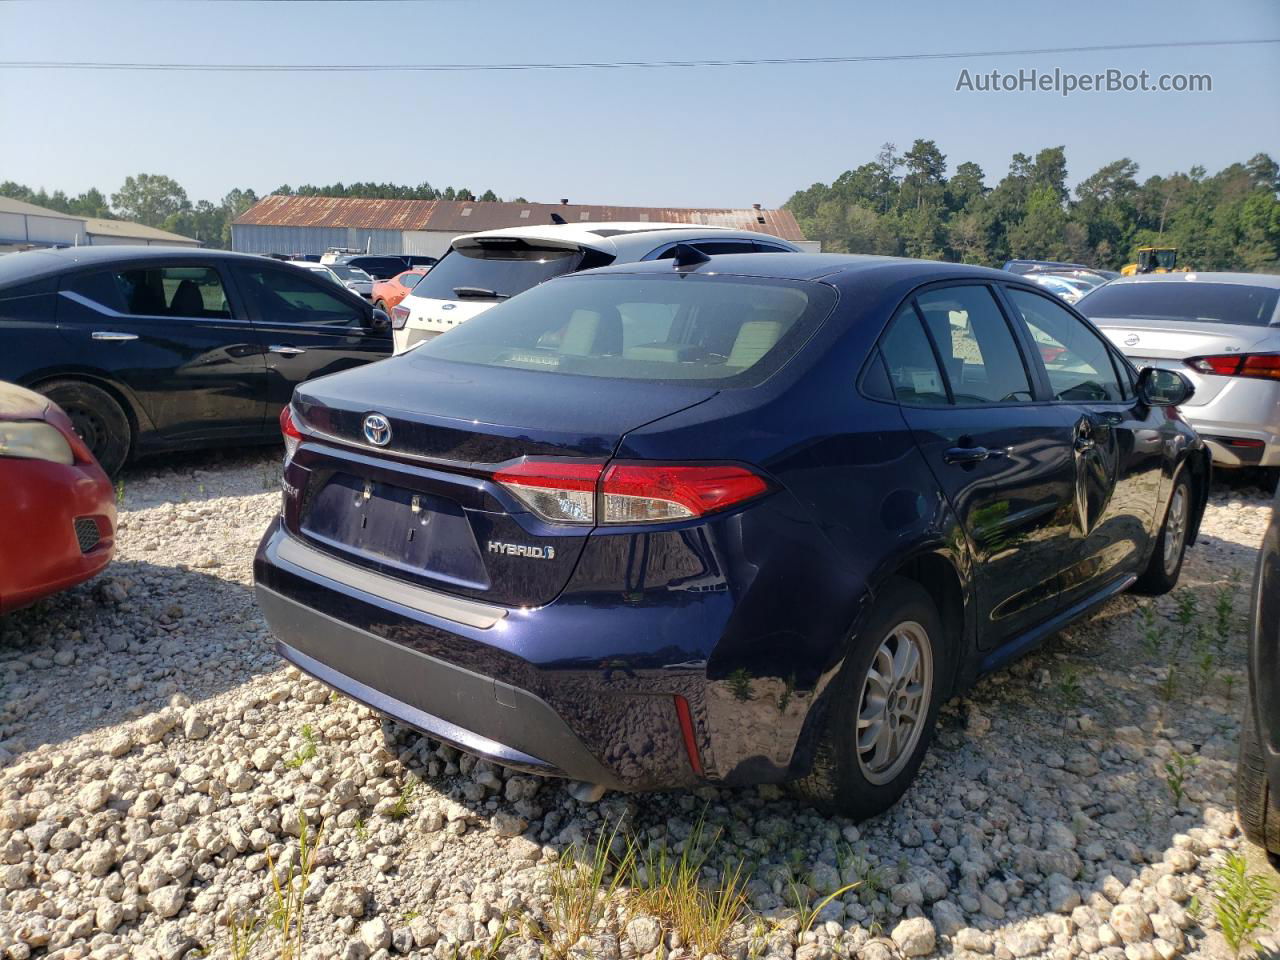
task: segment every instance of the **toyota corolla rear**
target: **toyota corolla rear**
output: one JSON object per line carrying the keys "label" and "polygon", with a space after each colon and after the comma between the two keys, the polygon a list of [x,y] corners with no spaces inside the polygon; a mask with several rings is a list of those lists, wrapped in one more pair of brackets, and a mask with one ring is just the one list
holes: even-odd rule
{"label": "toyota corolla rear", "polygon": [[[718,743],[711,737],[707,698],[708,663],[728,634],[748,646],[776,627],[779,591],[803,591],[810,564],[820,557],[789,493],[759,465],[736,458],[736,438],[709,430],[703,459],[668,460],[654,454],[666,420],[728,402],[740,414],[760,384],[796,354],[833,307],[835,291],[817,282],[684,275],[668,266],[669,274],[596,273],[557,279],[494,309],[447,336],[383,363],[308,382],[281,418],[287,445],[282,512],[262,541],[255,565],[258,597],[285,658],[344,693],[433,736],[506,765],[611,787],[650,788],[724,778],[758,745]],[[644,459],[618,454],[641,427],[649,438]]]}
{"label": "toyota corolla rear", "polygon": [[1196,394],[1180,410],[1211,448],[1216,465],[1229,467],[1259,466],[1280,468],[1280,278],[1232,274],[1197,274],[1192,273],[1126,279],[1101,286],[1077,304],[1136,365],[1172,368],[1191,378]]}

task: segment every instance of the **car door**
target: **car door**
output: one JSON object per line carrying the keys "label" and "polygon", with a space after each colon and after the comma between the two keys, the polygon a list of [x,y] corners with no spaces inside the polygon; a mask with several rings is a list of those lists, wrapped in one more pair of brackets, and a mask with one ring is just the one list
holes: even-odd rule
{"label": "car door", "polygon": [[159,435],[170,441],[198,440],[260,431],[266,403],[266,367],[261,348],[243,306],[232,294],[220,261],[187,256],[167,260],[145,259],[75,273],[62,278],[57,318],[75,365],[83,369],[102,371],[132,392]]}
{"label": "car door", "polygon": [[1018,341],[992,290],[985,284],[965,283],[926,287],[903,306],[881,340],[881,350],[905,418],[938,483],[955,510],[973,555],[980,644],[987,649],[1023,632],[1050,617],[1056,610],[1064,552],[1069,543],[1074,490],[1074,471],[1069,424],[1063,411],[1039,397]]}
{"label": "car door", "polygon": [[376,329],[372,323],[372,310],[356,296],[301,269],[267,262],[241,261],[234,265],[236,281],[248,306],[256,336],[266,356],[266,418],[269,423],[290,400],[294,389],[301,382],[389,356],[393,350],[389,329]]}
{"label": "car door", "polygon": [[1069,605],[1099,590],[1118,577],[1138,572],[1154,523],[1163,463],[1163,438],[1149,408],[1136,399],[1126,364],[1115,353],[1104,337],[1054,299],[1040,293],[1009,286],[1004,289],[1012,311],[1036,345],[1033,363],[1045,380],[1052,401],[1068,414],[1071,424],[1076,493],[1071,535],[1071,562],[1064,572],[1062,604]]}

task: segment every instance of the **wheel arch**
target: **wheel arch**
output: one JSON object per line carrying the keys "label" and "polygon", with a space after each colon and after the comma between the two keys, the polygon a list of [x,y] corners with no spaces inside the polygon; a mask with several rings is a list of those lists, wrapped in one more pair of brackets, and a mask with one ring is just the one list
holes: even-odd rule
{"label": "wheel arch", "polygon": [[99,388],[111,395],[121,407],[129,421],[133,434],[131,446],[131,453],[136,450],[141,433],[153,429],[153,424],[137,399],[127,387],[110,377],[99,372],[73,369],[43,371],[23,383],[25,387],[39,392],[42,386],[59,381],[79,381]]}

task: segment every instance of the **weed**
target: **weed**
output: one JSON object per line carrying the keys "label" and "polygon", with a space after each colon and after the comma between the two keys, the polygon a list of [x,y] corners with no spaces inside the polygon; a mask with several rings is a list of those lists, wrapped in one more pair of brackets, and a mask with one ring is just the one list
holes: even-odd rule
{"label": "weed", "polygon": [[1149,655],[1154,656],[1158,655],[1162,649],[1166,639],[1167,629],[1161,621],[1153,604],[1147,604],[1141,608],[1140,613],[1143,645]]}
{"label": "weed", "polygon": [[404,784],[396,803],[388,812],[389,818],[396,821],[404,819],[411,811],[411,803],[416,791],[417,781],[411,777]]}
{"label": "weed", "polygon": [[236,916],[231,918],[228,925],[229,942],[228,949],[231,960],[246,960],[264,931],[256,914],[255,916]]}
{"label": "weed", "polygon": [[1185,640],[1185,635],[1195,620],[1198,612],[1198,597],[1189,589],[1184,588],[1176,596],[1175,600],[1176,606],[1175,619],[1183,631],[1179,641]]}
{"label": "weed", "polygon": [[617,897],[624,879],[631,874],[635,856],[634,842],[627,842],[621,861],[615,863],[609,854],[618,829],[616,825],[610,833],[602,830],[589,854],[576,846],[566,848],[552,867],[550,881],[550,903],[543,917],[546,929],[539,927],[537,934],[551,955],[561,957],[584,936],[592,934],[603,919],[609,906]]}
{"label": "weed", "polygon": [[267,851],[267,862],[273,890],[270,920],[267,928],[260,927],[258,918],[237,918],[230,926],[230,955],[237,960],[244,960],[268,929],[274,932],[276,942],[269,952],[275,960],[300,960],[304,946],[303,933],[306,909],[306,898],[319,837],[313,837],[305,814],[300,812],[298,820],[299,832],[298,862],[283,872],[277,870],[275,862]]}
{"label": "weed", "polygon": [[699,819],[679,855],[673,855],[665,842],[651,844],[641,852],[636,851],[627,880],[632,889],[631,904],[634,910],[661,918],[701,955],[720,953],[731,927],[743,916],[747,901],[745,888],[747,873],[742,862],[721,867],[718,883],[708,890],[699,880],[708,859],[708,851],[718,840],[719,832],[709,839],[705,837],[703,821]]}
{"label": "weed", "polygon": [[750,673],[743,668],[738,668],[729,674],[727,678],[728,688],[735,699],[744,702],[752,700],[753,696]]}
{"label": "weed", "polygon": [[116,502],[119,509],[123,509],[125,504],[125,483],[123,478],[116,480],[115,489]]}
{"label": "weed", "polygon": [[1177,696],[1179,671],[1177,664],[1171,659],[1167,666],[1165,678],[1162,682],[1159,689],[1159,696],[1166,704],[1170,702]]}
{"label": "weed", "polygon": [[1226,702],[1232,702],[1234,685],[1237,681],[1236,675],[1231,674],[1226,674],[1223,678],[1223,682],[1225,689]]}
{"label": "weed", "polygon": [[421,912],[417,910],[411,910],[402,915],[402,922],[407,924],[421,915]]}
{"label": "weed", "polygon": [[1067,668],[1059,682],[1059,690],[1065,702],[1069,705],[1074,706],[1080,702],[1083,692],[1083,687],[1080,681],[1079,671],[1074,668]]}
{"label": "weed", "polygon": [[1192,768],[1198,764],[1199,758],[1195,756],[1187,756],[1176,752],[1164,765],[1167,786],[1175,806],[1179,806],[1184,795],[1185,779]]}
{"label": "weed", "polygon": [[369,835],[367,824],[362,816],[355,821],[354,828],[358,838],[362,843],[368,841]]}
{"label": "weed", "polygon": [[293,769],[298,769],[305,763],[315,757],[317,752],[317,743],[314,728],[309,724],[304,724],[300,732],[304,744],[293,755],[286,760],[286,765]]}
{"label": "weed", "polygon": [[779,713],[785,713],[794,693],[796,680],[796,676],[793,672],[787,679],[785,683],[784,689],[779,695],[777,703]]}
{"label": "weed", "polygon": [[821,912],[833,901],[859,886],[857,881],[845,885],[812,905],[808,904],[804,889],[793,881],[789,884],[792,904],[796,911],[795,915],[799,925],[798,932],[802,935],[812,930],[813,926]]}
{"label": "weed", "polygon": [[1249,874],[1246,860],[1242,855],[1232,853],[1215,873],[1213,910],[1223,935],[1231,949],[1234,957],[1239,957],[1243,949],[1258,950],[1258,945],[1255,936],[1264,926],[1277,895],[1275,887],[1264,877]]}
{"label": "weed", "polygon": [[1241,576],[1239,569],[1233,569],[1230,574],[1226,583],[1219,586],[1214,592],[1214,624],[1216,643],[1219,651],[1224,650],[1230,638],[1234,623],[1234,598],[1239,589]]}
{"label": "weed", "polygon": [[485,944],[474,947],[464,953],[461,945],[455,946],[450,956],[450,960],[496,960],[505,941],[518,933],[518,929],[508,926],[508,920],[505,916],[501,919],[499,928]]}
{"label": "weed", "polygon": [[842,877],[852,873],[861,895],[872,898],[887,889],[886,879],[882,870],[846,845],[842,845],[837,851],[837,860],[840,866]]}

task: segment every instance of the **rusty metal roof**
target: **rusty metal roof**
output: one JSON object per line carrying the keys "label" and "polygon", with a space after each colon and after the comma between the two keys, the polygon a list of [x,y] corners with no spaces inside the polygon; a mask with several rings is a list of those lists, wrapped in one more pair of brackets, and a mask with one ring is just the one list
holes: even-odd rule
{"label": "rusty metal roof", "polygon": [[273,195],[266,197],[235,220],[236,225],[355,228],[466,233],[502,228],[552,223],[553,212],[574,225],[645,221],[719,226],[771,234],[792,241],[805,239],[790,211],[747,208],[654,208],[596,205],[458,201],[396,200]]}

